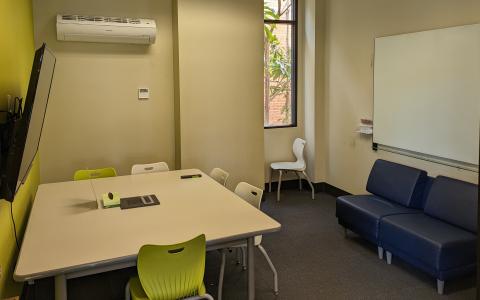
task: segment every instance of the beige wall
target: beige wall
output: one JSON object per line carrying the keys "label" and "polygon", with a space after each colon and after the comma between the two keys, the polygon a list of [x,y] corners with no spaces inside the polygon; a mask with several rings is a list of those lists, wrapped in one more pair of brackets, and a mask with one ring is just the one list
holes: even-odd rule
{"label": "beige wall", "polygon": [[[375,159],[380,157],[427,169],[431,175],[443,174],[475,182],[477,174],[384,152],[371,151],[371,139],[358,136],[354,131],[361,117],[372,117],[373,101],[373,73],[371,65],[374,37],[480,22],[480,2],[472,0],[435,0],[413,1],[347,0],[301,1],[299,34],[300,39],[298,109],[298,128],[263,130],[262,99],[262,10],[260,1],[178,0],[178,10],[168,1],[141,0],[134,3],[126,0],[114,1],[34,0],[35,33],[37,46],[45,40],[59,58],[41,146],[41,173],[43,182],[69,180],[76,168],[115,166],[121,174],[127,174],[132,163],[165,160],[172,166],[199,167],[207,172],[216,165],[232,172],[231,186],[242,179],[261,186],[266,178],[265,170],[271,161],[292,160],[291,143],[295,137],[305,137],[308,143],[306,152],[310,175],[315,182],[325,181],[351,192],[363,192],[368,173]],[[55,15],[59,12],[147,17],[154,18],[158,25],[157,43],[151,46],[57,42],[55,34]],[[151,87],[151,100],[138,102],[136,93],[139,86]],[[178,33],[178,46],[174,43]],[[174,16],[172,35],[172,11]]]}
{"label": "beige wall", "polygon": [[[307,149],[307,154],[314,158],[314,163],[309,165],[307,170],[313,182],[325,182],[326,178],[326,161],[327,157],[326,138],[327,132],[324,130],[326,113],[324,96],[325,84],[325,74],[324,70],[325,62],[325,16],[326,0],[316,0],[312,10],[316,13],[310,17],[315,23],[314,40],[315,69],[313,71],[314,76],[311,82],[310,88],[314,90],[315,96],[314,98],[305,97],[306,106],[305,110],[309,110],[306,105],[310,105],[311,115],[305,119],[306,127],[311,127],[310,132],[306,130],[307,140],[315,140],[314,149]],[[305,10],[307,15],[309,12],[308,6]],[[305,86],[309,87],[306,81]],[[312,137],[308,138],[309,134]]]}
{"label": "beige wall", "polygon": [[304,136],[307,143],[304,152],[307,164],[307,172],[310,176],[311,180],[316,181],[316,171],[315,164],[318,158],[314,153],[318,144],[315,134],[317,130],[321,129],[316,127],[316,109],[318,101],[319,91],[316,86],[317,55],[316,54],[317,45],[319,41],[316,36],[317,28],[317,23],[316,0],[306,0],[301,3],[303,3],[301,11],[301,20],[304,30],[302,31],[303,43],[303,76],[299,82],[299,86],[303,92],[305,116],[304,123],[305,123]]}
{"label": "beige wall", "polygon": [[[35,37],[37,46],[45,41],[58,58],[41,145],[41,182],[65,181],[72,178],[74,170],[81,168],[94,168],[108,166],[115,166],[121,175],[129,173],[132,164],[159,161],[166,161],[172,168],[174,164],[174,150],[173,68],[172,13],[171,1],[140,0],[136,1],[122,0],[86,0],[82,1],[70,0],[34,0]],[[157,42],[152,46],[139,45],[60,42],[56,40],[55,19],[57,13],[67,13],[154,18],[157,23]],[[149,87],[151,96],[149,101],[137,101],[137,91],[138,87]]]}
{"label": "beige wall", "polygon": [[403,1],[387,0],[329,0],[327,5],[325,73],[326,94],[326,110],[327,122],[325,128],[328,138],[325,142],[328,148],[327,165],[327,182],[352,193],[363,192],[370,169],[375,159],[382,158],[425,169],[433,176],[441,174],[477,183],[478,174],[381,151],[377,153],[371,150],[371,138],[365,138],[353,133],[361,117],[371,118],[373,109],[373,71],[372,67],[373,41],[375,37],[391,35],[480,22],[480,1],[476,0],[407,0]]}
{"label": "beige wall", "polygon": [[197,167],[207,172],[216,167],[220,167],[230,172],[229,188],[233,187],[241,180],[262,187],[264,182],[264,147],[263,124],[263,15],[262,2],[255,0],[235,1],[213,0],[178,0],[178,29],[179,83],[177,99],[179,103],[181,152],[181,168]]}

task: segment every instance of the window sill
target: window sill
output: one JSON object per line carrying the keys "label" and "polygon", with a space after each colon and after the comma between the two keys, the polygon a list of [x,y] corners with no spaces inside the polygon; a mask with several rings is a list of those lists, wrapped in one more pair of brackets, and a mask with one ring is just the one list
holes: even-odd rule
{"label": "window sill", "polygon": [[297,124],[292,124],[290,125],[273,126],[267,126],[269,127],[264,126],[264,129],[273,129],[288,128],[292,128],[297,127]]}

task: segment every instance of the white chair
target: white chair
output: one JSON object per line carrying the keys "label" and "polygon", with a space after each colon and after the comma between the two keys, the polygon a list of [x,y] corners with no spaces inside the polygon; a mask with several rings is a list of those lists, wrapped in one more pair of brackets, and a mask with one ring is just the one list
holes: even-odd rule
{"label": "white chair", "polygon": [[224,186],[226,186],[227,180],[229,176],[229,173],[220,168],[214,168],[210,173],[210,177],[212,178]]}
{"label": "white chair", "polygon": [[271,192],[273,170],[279,171],[279,176],[277,192],[277,201],[280,201],[280,192],[283,172],[291,171],[295,172],[299,180],[299,187],[302,191],[302,184],[301,173],[308,182],[311,188],[312,192],[312,199],[314,199],[315,195],[314,187],[309,177],[305,171],[306,169],[306,164],[303,153],[306,142],[304,139],[296,138],[293,144],[293,152],[298,161],[292,162],[275,162],[270,165],[270,173],[269,188],[269,192]]}
{"label": "white chair", "polygon": [[[240,182],[235,189],[235,193],[242,198],[247,202],[258,209],[260,209],[260,206],[263,193],[263,190],[244,182]],[[273,273],[274,279],[274,292],[277,296],[279,290],[278,287],[278,275],[276,270],[270,258],[265,250],[261,245],[262,237],[261,235],[254,237],[254,245],[258,248],[265,258],[271,269]],[[226,259],[226,255],[227,249],[221,250],[222,256],[220,274],[219,278],[218,293],[217,299],[221,300],[222,298],[223,280],[225,268]],[[231,248],[239,248],[242,250],[243,264],[243,268],[246,269],[246,257],[245,255],[247,244],[235,246]]]}
{"label": "white chair", "polygon": [[169,171],[168,163],[164,162],[156,162],[158,163],[142,164],[136,164],[132,166],[131,174],[133,175],[140,174],[149,173],[160,172],[164,172]]}

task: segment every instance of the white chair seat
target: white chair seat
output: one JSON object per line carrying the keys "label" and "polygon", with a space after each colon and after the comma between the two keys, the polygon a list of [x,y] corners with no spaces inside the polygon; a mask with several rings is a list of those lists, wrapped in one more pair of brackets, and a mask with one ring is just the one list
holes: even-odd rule
{"label": "white chair seat", "polygon": [[300,171],[300,172],[305,170],[305,163],[301,162],[276,162],[271,164],[271,168],[274,170],[285,170]]}
{"label": "white chair seat", "polygon": [[296,138],[293,144],[293,152],[298,161],[292,162],[277,162],[271,163],[270,168],[269,193],[271,192],[272,180],[273,171],[279,171],[279,176],[277,190],[277,201],[280,201],[280,192],[283,172],[293,171],[297,174],[299,181],[299,187],[302,191],[302,182],[301,175],[303,175],[308,182],[311,188],[312,192],[312,199],[314,199],[315,195],[314,187],[311,181],[306,172],[306,163],[303,154],[306,141],[302,139]]}

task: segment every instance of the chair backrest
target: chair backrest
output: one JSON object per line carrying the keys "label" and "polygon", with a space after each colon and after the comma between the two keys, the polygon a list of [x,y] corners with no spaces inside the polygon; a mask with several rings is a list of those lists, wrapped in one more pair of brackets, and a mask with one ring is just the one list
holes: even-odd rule
{"label": "chair backrest", "polygon": [[131,174],[133,175],[140,174],[149,173],[160,172],[164,172],[169,171],[168,163],[164,162],[156,162],[158,163],[142,164],[136,164],[132,166]]}
{"label": "chair backrest", "polygon": [[400,164],[380,159],[378,159],[373,166],[369,176],[366,188],[368,192],[381,197],[392,202],[395,202],[404,206],[414,208],[422,208],[423,204],[423,196],[424,190],[428,181],[428,177],[426,172],[422,170]]}
{"label": "chair backrest", "polygon": [[306,142],[305,140],[298,138],[296,138],[293,144],[293,152],[297,160],[297,162],[299,162],[305,165],[304,153],[304,149]]}
{"label": "chair backrest", "polygon": [[240,182],[236,187],[234,192],[250,204],[260,210],[260,206],[263,193],[263,190],[260,189],[256,187],[245,182]]}
{"label": "chair backrest", "polygon": [[224,186],[226,186],[226,183],[229,176],[229,173],[220,168],[214,168],[210,173],[210,177],[212,178]]}
{"label": "chair backrest", "polygon": [[149,299],[161,300],[166,299],[182,299],[188,297],[205,294],[203,280],[205,267],[206,245],[205,235],[203,234],[189,241],[173,245],[148,245],[142,246],[138,254],[137,263],[137,268],[140,281],[143,288]]}
{"label": "chair backrest", "polygon": [[425,205],[424,212],[429,215],[472,232],[477,233],[478,229],[477,225],[478,191],[478,185],[443,176],[438,176],[434,180],[429,192]]}
{"label": "chair backrest", "polygon": [[[240,182],[235,189],[235,193],[242,198],[247,202],[253,206],[258,209],[260,209],[261,201],[263,193],[263,190],[260,189],[254,186],[244,182]],[[261,244],[262,239],[261,235],[255,237],[255,245],[257,245]]]}
{"label": "chair backrest", "polygon": [[74,179],[75,181],[82,180],[86,180],[100,178],[113,177],[117,176],[116,170],[112,167],[108,167],[108,168],[97,169],[93,169],[77,170],[74,174]]}

